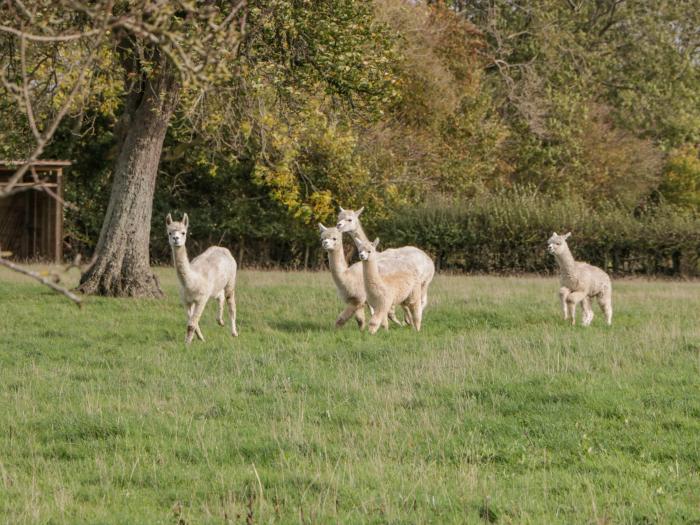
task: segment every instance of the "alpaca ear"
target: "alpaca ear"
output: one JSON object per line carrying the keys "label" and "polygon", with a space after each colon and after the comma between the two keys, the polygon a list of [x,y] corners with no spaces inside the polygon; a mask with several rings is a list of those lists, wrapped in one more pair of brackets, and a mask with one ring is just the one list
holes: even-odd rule
{"label": "alpaca ear", "polygon": [[168,225],[169,226],[172,222],[172,217],[170,213],[168,213],[166,217],[166,225]]}
{"label": "alpaca ear", "polygon": [[186,228],[187,228],[189,223],[188,216],[186,213],[183,216],[183,217],[182,221],[185,227]]}
{"label": "alpaca ear", "polygon": [[558,236],[557,232],[553,232],[552,236],[556,236],[554,237]]}
{"label": "alpaca ear", "polygon": [[375,249],[378,245],[380,240],[378,239],[380,238],[376,238],[373,242],[372,244]]}
{"label": "alpaca ear", "polygon": [[323,232],[327,230],[327,226],[326,228],[322,223],[318,223],[318,227],[320,232]]}
{"label": "alpaca ear", "polygon": [[358,217],[360,216],[364,209],[364,206],[360,208],[360,209],[355,212],[355,216]]}
{"label": "alpaca ear", "polygon": [[571,232],[566,233],[563,237],[565,241],[567,239],[571,236]]}
{"label": "alpaca ear", "polygon": [[340,212],[343,213],[345,212],[344,208],[341,206],[339,206]]}

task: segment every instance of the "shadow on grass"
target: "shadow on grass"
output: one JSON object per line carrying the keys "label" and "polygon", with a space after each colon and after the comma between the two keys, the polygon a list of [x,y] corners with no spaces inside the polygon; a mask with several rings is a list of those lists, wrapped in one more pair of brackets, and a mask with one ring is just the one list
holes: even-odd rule
{"label": "shadow on grass", "polygon": [[291,332],[295,333],[304,332],[330,332],[336,329],[332,325],[326,322],[309,320],[276,320],[268,323],[271,328],[284,332]]}
{"label": "shadow on grass", "polygon": [[525,326],[549,326],[557,317],[535,310],[511,311],[502,312],[497,309],[464,309],[455,311],[446,308],[442,308],[427,312],[423,319],[424,327],[432,326],[436,334],[451,331],[466,331],[483,329],[492,330],[521,329]]}

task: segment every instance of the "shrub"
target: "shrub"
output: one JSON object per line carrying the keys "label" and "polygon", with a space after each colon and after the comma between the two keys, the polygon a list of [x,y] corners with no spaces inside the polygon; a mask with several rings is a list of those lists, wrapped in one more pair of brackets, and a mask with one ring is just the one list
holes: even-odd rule
{"label": "shrub", "polygon": [[377,223],[375,228],[387,247],[410,244],[423,248],[435,258],[438,269],[472,272],[552,272],[555,268],[555,260],[546,253],[546,240],[553,231],[561,232],[572,231],[572,250],[576,258],[598,265],[615,274],[641,274],[698,275],[698,258],[700,254],[700,216],[672,206],[662,206],[637,214],[608,203],[594,209],[577,199],[563,200],[521,189],[478,197],[468,201],[433,201],[422,206],[404,209],[391,218]]}

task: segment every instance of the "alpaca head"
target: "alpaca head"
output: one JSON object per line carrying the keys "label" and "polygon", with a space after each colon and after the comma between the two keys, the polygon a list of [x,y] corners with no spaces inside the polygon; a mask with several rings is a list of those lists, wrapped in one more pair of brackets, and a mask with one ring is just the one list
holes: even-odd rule
{"label": "alpaca head", "polygon": [[342,233],[350,233],[356,231],[359,226],[359,217],[365,207],[363,207],[356,211],[350,210],[346,210],[340,207],[340,212],[338,216],[337,229]]}
{"label": "alpaca head", "polygon": [[178,222],[172,220],[171,214],[168,214],[166,218],[166,227],[170,245],[174,247],[180,247],[185,245],[188,227],[188,218],[187,213],[183,215],[182,221]]}
{"label": "alpaca head", "polygon": [[342,234],[337,228],[333,227],[326,227],[319,222],[320,237],[322,246],[326,251],[333,251],[339,248],[342,248]]}
{"label": "alpaca head", "polygon": [[379,243],[379,237],[372,242],[367,241],[365,242],[359,242],[357,245],[359,257],[362,261],[366,261],[370,260],[372,256],[376,253],[376,249]]}
{"label": "alpaca head", "polygon": [[549,253],[556,255],[562,253],[567,249],[567,245],[566,240],[571,236],[570,232],[563,235],[559,235],[554,231],[553,234],[547,241],[547,246]]}

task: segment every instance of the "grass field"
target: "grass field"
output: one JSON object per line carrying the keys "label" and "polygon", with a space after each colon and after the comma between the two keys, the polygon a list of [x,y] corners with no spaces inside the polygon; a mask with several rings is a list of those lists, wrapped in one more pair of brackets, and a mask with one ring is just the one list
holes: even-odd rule
{"label": "grass field", "polygon": [[175,524],[226,523],[700,523],[700,283],[624,281],[616,283],[614,326],[605,328],[599,309],[590,329],[568,326],[559,317],[556,279],[439,276],[433,284],[421,334],[395,328],[372,337],[349,325],[338,331],[331,327],[341,307],[328,273],[242,272],[238,284],[239,338],[235,340],[215,324],[215,307],[209,304],[201,326],[207,341],[184,348],[184,313],[178,303],[173,269],[158,270],[168,294],[164,301],[89,298],[82,310],[34,283],[0,271],[0,515],[5,523],[152,523]]}

